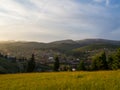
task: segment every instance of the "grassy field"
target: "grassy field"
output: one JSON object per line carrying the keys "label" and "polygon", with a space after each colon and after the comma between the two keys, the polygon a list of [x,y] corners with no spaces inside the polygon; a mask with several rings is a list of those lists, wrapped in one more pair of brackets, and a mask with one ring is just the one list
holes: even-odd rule
{"label": "grassy field", "polygon": [[117,71],[106,71],[88,72],[61,72],[39,73],[34,73],[16,74],[12,74],[0,75],[0,90],[120,90],[120,72],[119,70]]}

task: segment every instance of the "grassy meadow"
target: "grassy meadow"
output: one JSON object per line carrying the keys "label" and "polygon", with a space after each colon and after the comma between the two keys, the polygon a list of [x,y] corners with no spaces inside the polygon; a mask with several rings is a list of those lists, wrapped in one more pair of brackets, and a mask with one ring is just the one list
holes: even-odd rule
{"label": "grassy meadow", "polygon": [[15,74],[6,74],[0,75],[0,90],[120,90],[120,70],[116,71],[105,71],[87,72],[58,72],[40,73],[33,73]]}

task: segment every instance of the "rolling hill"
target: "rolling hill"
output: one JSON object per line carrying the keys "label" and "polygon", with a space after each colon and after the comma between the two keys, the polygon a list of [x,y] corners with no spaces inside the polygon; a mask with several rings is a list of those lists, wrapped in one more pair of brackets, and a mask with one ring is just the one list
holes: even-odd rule
{"label": "rolling hill", "polygon": [[64,40],[58,41],[47,43],[31,42],[14,42],[16,41],[9,42],[11,41],[7,42],[0,42],[0,52],[5,53],[9,53],[11,55],[17,56],[17,57],[21,56],[19,57],[25,56],[29,57],[33,52],[36,52],[38,55],[44,52],[44,53],[48,52],[51,53],[50,51],[52,50],[53,51],[52,54],[57,53],[55,52],[65,53],[65,54],[74,50],[74,51],[77,50],[85,51],[88,50],[101,49],[106,48],[111,49],[115,49],[120,47],[120,41],[109,40],[101,39],[87,39],[83,40],[76,40],[78,41],[70,40]]}

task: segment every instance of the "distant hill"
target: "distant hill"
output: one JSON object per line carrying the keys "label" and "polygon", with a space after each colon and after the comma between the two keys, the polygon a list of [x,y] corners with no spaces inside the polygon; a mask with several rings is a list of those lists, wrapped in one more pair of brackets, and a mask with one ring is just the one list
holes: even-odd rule
{"label": "distant hill", "polygon": [[60,52],[63,53],[69,52],[75,50],[91,50],[105,48],[111,48],[115,49],[116,48],[120,48],[120,41],[109,40],[101,39],[86,39],[84,40],[75,40],[77,41],[71,40],[64,40],[58,41],[47,43],[31,42],[22,42],[24,41],[20,42],[19,41],[15,42],[15,41],[10,42],[12,41],[6,42],[0,42],[0,52],[9,53],[9,54],[17,56],[17,57],[20,56],[24,55],[29,57],[33,52],[35,52],[39,54],[40,54],[44,51],[50,52],[48,51],[50,50],[54,51],[52,53]]}
{"label": "distant hill", "polygon": [[77,42],[73,40],[69,39],[67,40],[56,41],[49,43],[52,44],[77,44]]}
{"label": "distant hill", "polygon": [[120,48],[120,41],[109,40],[101,39],[86,39],[84,40],[76,40],[78,41],[68,40],[57,41],[50,43],[48,43],[49,48],[50,47],[55,46],[52,48],[55,48],[66,51],[71,51],[69,50],[81,48],[81,50],[91,50],[105,48],[111,48],[115,49],[116,48]]}
{"label": "distant hill", "polygon": [[120,45],[120,41],[111,40],[101,39],[85,39],[83,40],[79,40],[75,41],[78,42],[80,44],[85,44],[83,45],[88,44],[86,45],[93,44],[107,44]]}

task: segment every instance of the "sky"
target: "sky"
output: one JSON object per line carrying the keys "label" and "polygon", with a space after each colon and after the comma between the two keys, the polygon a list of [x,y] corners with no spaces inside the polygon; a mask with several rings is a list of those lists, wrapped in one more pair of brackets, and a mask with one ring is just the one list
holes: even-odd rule
{"label": "sky", "polygon": [[0,40],[4,41],[5,40],[29,41],[48,42],[59,40],[69,39],[78,40],[92,38],[98,38],[116,40],[120,40],[120,0],[0,0]]}

